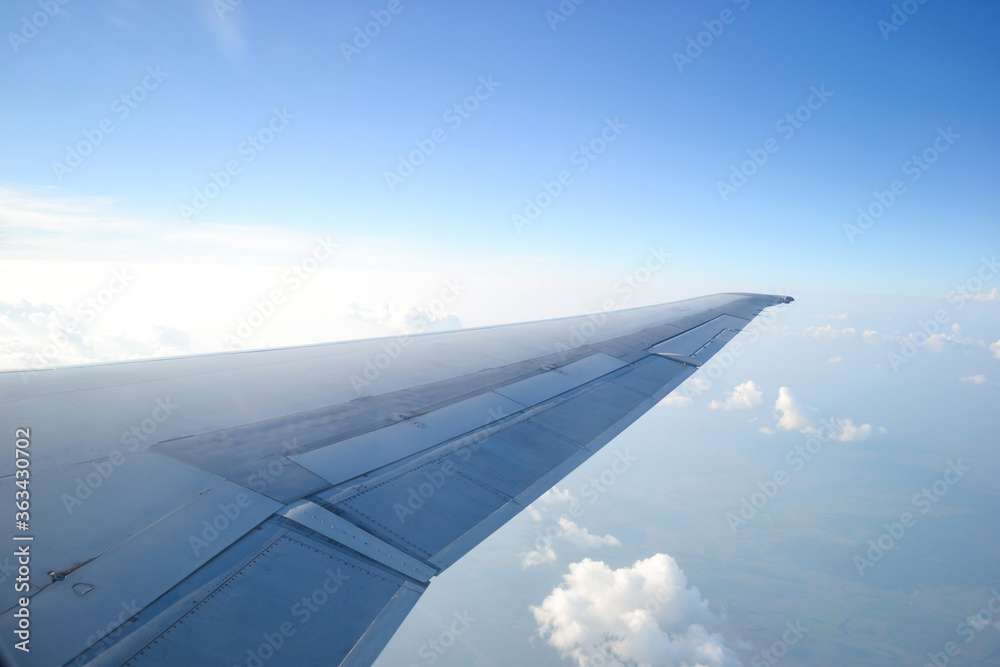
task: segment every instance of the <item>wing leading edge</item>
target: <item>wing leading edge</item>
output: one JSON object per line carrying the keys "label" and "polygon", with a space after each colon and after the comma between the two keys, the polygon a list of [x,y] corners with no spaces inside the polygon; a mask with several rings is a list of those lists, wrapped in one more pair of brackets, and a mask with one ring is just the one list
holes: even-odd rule
{"label": "wing leading edge", "polygon": [[[0,644],[8,661],[17,665],[309,664],[370,665],[436,574],[452,564],[606,444],[709,360],[764,308],[791,301],[790,297],[753,294],[720,294],[680,302],[581,317],[398,338],[58,369],[30,374],[0,373],[0,409],[7,425],[32,428],[32,558],[26,594],[0,587]],[[30,597],[31,653],[14,649],[22,595]],[[12,513],[16,470],[12,460],[0,462],[0,500]],[[0,578],[17,570],[6,560]]]}

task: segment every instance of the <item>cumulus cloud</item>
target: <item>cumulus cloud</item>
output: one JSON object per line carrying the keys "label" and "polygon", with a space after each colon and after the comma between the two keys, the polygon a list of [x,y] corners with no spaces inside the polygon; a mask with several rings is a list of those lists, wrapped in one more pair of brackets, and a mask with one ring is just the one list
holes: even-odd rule
{"label": "cumulus cloud", "polygon": [[852,419],[848,418],[844,419],[832,419],[824,422],[824,428],[827,436],[835,440],[843,442],[848,442],[860,440],[865,440],[872,432],[872,426],[866,423],[859,426],[855,425]]}
{"label": "cumulus cloud", "polygon": [[621,541],[609,534],[602,536],[595,535],[591,533],[585,528],[580,526],[572,520],[561,516],[558,520],[558,525],[562,531],[561,537],[580,548],[592,548],[606,546],[621,546]]}
{"label": "cumulus cloud", "polygon": [[[924,345],[926,348],[936,352],[944,351],[946,342],[951,338],[946,334],[940,333],[932,335],[926,339]],[[908,337],[914,344],[919,343],[912,333]]]}
{"label": "cumulus cloud", "polygon": [[[864,440],[871,435],[874,429],[870,424],[864,423],[857,426],[851,418],[837,418],[819,419],[815,417],[816,410],[812,408],[804,408],[798,402],[787,387],[780,387],[779,396],[775,404],[775,411],[780,414],[777,424],[778,428],[790,431],[794,430],[809,436],[821,437],[843,442]],[[885,433],[884,429],[879,428],[879,433]]]}
{"label": "cumulus cloud", "polygon": [[[607,546],[614,547],[621,546],[620,540],[609,534],[601,536],[590,533],[587,529],[565,516],[560,516],[543,531],[537,531],[535,542],[532,549],[522,549],[520,555],[522,567],[526,569],[540,565],[555,562],[558,556],[555,547],[558,542],[571,545],[582,551],[601,548]],[[532,514],[533,518],[541,521],[541,515]]]}
{"label": "cumulus cloud", "polygon": [[988,383],[985,375],[981,374],[977,374],[977,375],[961,377],[959,379],[963,382],[967,382],[981,385]]}
{"label": "cumulus cloud", "polygon": [[544,530],[535,530],[535,540],[531,548],[523,548],[520,553],[521,565],[526,569],[549,563],[555,563],[558,557],[556,550],[557,542],[570,545],[582,551],[606,547],[616,547],[621,545],[620,540],[609,534],[602,536],[593,534],[563,514],[555,515],[559,505],[570,506],[569,514],[579,516],[581,507],[578,500],[570,490],[553,487],[528,507],[528,515],[537,522],[544,522],[547,515],[551,520]]}
{"label": "cumulus cloud", "polygon": [[781,387],[779,390],[779,396],[775,404],[775,410],[781,414],[777,424],[778,427],[784,430],[801,430],[810,426],[812,421],[805,413],[787,387]]}
{"label": "cumulus cloud", "polygon": [[744,408],[752,408],[762,404],[763,398],[762,392],[755,384],[752,380],[746,382],[735,387],[733,391],[729,393],[724,401],[713,400],[710,404],[710,409],[721,409],[726,410]]}
{"label": "cumulus cloud", "polygon": [[1000,339],[998,341],[990,345],[989,348],[997,359],[1000,359]]}
{"label": "cumulus cloud", "polygon": [[657,555],[616,570],[603,563],[587,559],[571,565],[561,584],[538,606],[531,607],[541,636],[580,667],[596,664],[627,665],[734,667],[742,664],[728,640],[717,630],[719,623],[696,587],[691,586],[673,558],[666,554]]}
{"label": "cumulus cloud", "polygon": [[837,356],[829,359],[828,362],[831,364],[838,364],[843,362],[845,357],[841,356]]}
{"label": "cumulus cloud", "polygon": [[759,428],[759,432],[766,435],[773,435],[775,432],[773,428],[766,426],[764,426]]}
{"label": "cumulus cloud", "polygon": [[524,551],[521,554],[521,564],[523,568],[528,569],[541,565],[556,562],[557,558],[557,554],[550,544],[544,544],[535,549]]}
{"label": "cumulus cloud", "polygon": [[862,333],[863,340],[867,343],[871,344],[875,344],[884,338],[878,331],[874,330],[867,330]]}
{"label": "cumulus cloud", "polygon": [[1000,288],[994,287],[990,293],[984,294],[975,294],[972,298],[977,301],[995,301],[1000,299]]}

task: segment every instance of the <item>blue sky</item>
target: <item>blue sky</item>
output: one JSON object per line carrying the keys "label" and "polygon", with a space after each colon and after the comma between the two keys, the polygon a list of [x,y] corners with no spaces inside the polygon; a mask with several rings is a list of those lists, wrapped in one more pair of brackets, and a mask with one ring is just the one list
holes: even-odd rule
{"label": "blue sky", "polygon": [[[813,631],[781,664],[914,664],[942,646],[1000,579],[988,526],[996,526],[995,406],[1000,379],[1000,274],[991,271],[1000,243],[997,4],[847,0],[839,3],[679,2],[311,2],[15,0],[2,8],[0,180],[0,369],[22,368],[398,335],[424,322],[436,330],[538,319],[650,304],[725,290],[791,294],[798,299],[753,349],[710,388],[658,407],[560,487],[571,493],[630,445],[648,462],[629,484],[611,490],[578,523],[593,539],[563,540],[540,567],[522,568],[521,548],[558,510],[558,496],[513,522],[438,581],[383,656],[383,664],[425,664],[418,649],[455,612],[496,613],[507,629],[481,622],[437,664],[567,664],[530,611],[560,586],[571,562],[594,557],[618,569],[667,553],[704,596],[726,646],[747,665],[786,623],[801,619]],[[896,563],[852,580],[850,557],[955,457],[975,462],[974,471],[921,527]],[[837,419],[842,437],[821,464],[808,468],[739,536],[729,534],[724,517],[824,417]],[[289,298],[246,337],[233,337],[275,287]],[[996,657],[996,629],[979,634],[964,656]],[[468,603],[457,598],[477,586],[488,593]],[[939,328],[923,334],[921,325],[944,311]],[[615,287],[639,277],[628,297]],[[448,293],[446,312],[430,308]],[[818,609],[817,590],[834,602]],[[959,287],[969,299],[947,299]]]}
{"label": "blue sky", "polygon": [[[877,22],[891,19],[892,4],[850,2],[812,7],[723,2],[691,5],[584,3],[554,29],[545,12],[559,9],[533,3],[404,3],[366,47],[345,58],[344,49],[387,3],[230,5],[220,1],[156,7],[138,2],[67,4],[27,41],[6,36],[2,184],[43,198],[102,197],[116,213],[163,228],[184,227],[179,209],[234,159],[241,172],[189,222],[270,227],[338,236],[399,237],[432,255],[547,256],[556,264],[610,270],[637,245],[665,242],[690,276],[725,276],[736,289],[755,278],[879,293],[931,291],[966,269],[971,248],[996,237],[996,148],[997,48],[990,37],[999,9],[988,3],[927,3],[886,40]],[[864,236],[849,244],[843,228],[896,179],[905,179],[908,190]],[[933,144],[939,128],[950,128],[962,138],[914,183],[902,173],[904,162]],[[574,181],[519,235],[510,219],[565,169]],[[440,127],[446,138],[411,176],[391,192],[384,174]],[[725,202],[716,185],[771,137],[780,148]],[[583,173],[571,159],[579,147],[598,137],[608,118],[628,126]],[[74,170],[57,176],[54,166],[106,118],[114,129]],[[791,137],[774,125],[807,101],[814,85],[833,93]],[[294,116],[249,163],[239,145],[268,125],[275,108]],[[474,93],[482,76],[499,84],[457,128],[443,116]],[[722,31],[680,72],[674,59],[715,20]],[[4,8],[10,34],[27,33],[20,18],[41,11],[35,3],[17,2]],[[13,256],[32,253],[31,230],[19,231],[15,222],[7,245]],[[145,80],[154,84],[124,117],[120,101]],[[160,68],[162,81],[147,78],[147,68]]]}

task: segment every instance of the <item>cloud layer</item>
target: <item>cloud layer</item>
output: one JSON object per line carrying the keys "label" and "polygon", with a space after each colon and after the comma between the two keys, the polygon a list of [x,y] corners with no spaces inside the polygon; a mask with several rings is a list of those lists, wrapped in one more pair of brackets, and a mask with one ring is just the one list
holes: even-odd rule
{"label": "cloud layer", "polygon": [[654,665],[661,667],[681,666],[732,667],[742,664],[729,642],[717,631],[718,621],[697,589],[689,584],[683,572],[672,557],[661,553],[619,569],[613,569],[604,563],[587,559],[571,565],[561,584],[539,606],[531,608],[542,636],[565,657],[572,659],[579,667],[597,664],[623,666]]}
{"label": "cloud layer", "polygon": [[48,304],[37,304],[21,301],[16,303],[0,303],[0,370],[37,370],[61,366],[107,361],[180,355],[190,352],[190,340],[187,334],[171,327],[151,324],[132,333],[96,331],[87,324],[90,316],[87,312]]}

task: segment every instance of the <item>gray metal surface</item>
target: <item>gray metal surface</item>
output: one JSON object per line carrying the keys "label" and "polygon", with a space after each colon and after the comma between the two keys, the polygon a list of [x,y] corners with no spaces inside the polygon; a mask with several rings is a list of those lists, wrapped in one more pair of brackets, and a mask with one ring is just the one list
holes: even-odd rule
{"label": "gray metal surface", "polygon": [[486,392],[422,415],[409,416],[395,424],[297,456],[294,461],[325,479],[331,484],[339,483],[447,441],[497,420],[500,416],[521,410],[524,406],[493,392]]}
{"label": "gray metal surface", "polygon": [[283,509],[280,514],[304,527],[315,531],[339,544],[367,557],[405,576],[413,578],[423,583],[428,582],[438,571],[413,558],[409,557],[400,550],[364,531],[354,524],[309,501],[301,500]]}
{"label": "gray metal surface", "polygon": [[[455,562],[663,398],[724,345],[763,308],[788,301],[783,296],[722,294],[663,305],[582,317],[414,336],[302,347],[66,368],[30,374],[0,373],[0,416],[7,428],[32,427],[32,556],[28,590],[14,594],[11,574],[0,588],[0,656],[13,665],[172,665],[176,664],[365,665],[374,659],[436,573]],[[30,597],[32,652],[23,654],[12,646],[19,596]],[[0,459],[0,510],[14,516],[14,455]],[[301,625],[294,604],[314,594],[325,602]],[[13,526],[5,525],[0,534],[12,544]],[[4,574],[14,569],[0,557]]]}

